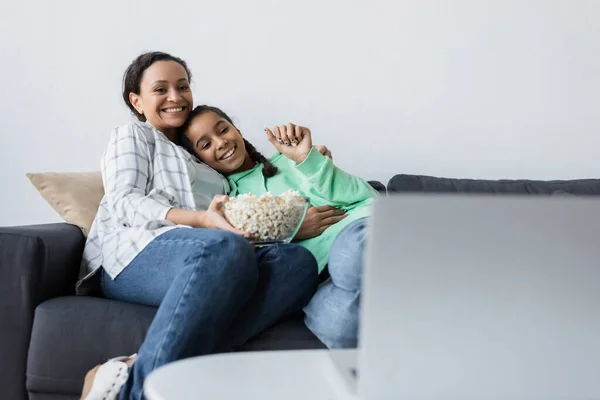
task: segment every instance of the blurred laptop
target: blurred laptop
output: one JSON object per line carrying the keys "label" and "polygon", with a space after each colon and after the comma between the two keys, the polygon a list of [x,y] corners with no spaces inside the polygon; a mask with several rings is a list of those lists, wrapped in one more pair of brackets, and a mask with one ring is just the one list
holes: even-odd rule
{"label": "blurred laptop", "polygon": [[401,195],[377,199],[369,229],[361,304],[360,349],[331,351],[334,383],[339,398],[383,399],[600,399],[600,201],[590,198],[529,196],[442,195]]}

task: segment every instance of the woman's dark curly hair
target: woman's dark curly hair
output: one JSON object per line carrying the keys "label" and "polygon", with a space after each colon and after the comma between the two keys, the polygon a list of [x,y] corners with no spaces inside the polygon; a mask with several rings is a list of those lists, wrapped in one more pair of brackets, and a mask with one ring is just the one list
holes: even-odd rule
{"label": "woman's dark curly hair", "polygon": [[[218,115],[235,127],[235,125],[229,116],[219,108],[207,105],[200,105],[192,110],[183,126],[178,129],[177,140],[179,144],[192,154],[196,154],[194,147],[187,135],[187,131],[193,119],[205,113],[212,112]],[[262,171],[263,175],[267,178],[274,176],[278,171],[277,167],[271,164],[251,143],[244,139],[244,142],[246,150],[250,156],[251,160],[257,163],[262,163],[264,167]]]}
{"label": "woman's dark curly hair", "polygon": [[123,79],[123,90],[122,95],[124,101],[128,107],[137,118],[139,120],[143,122],[146,121],[146,117],[138,112],[129,100],[129,93],[140,94],[140,85],[143,74],[153,63],[160,61],[174,61],[181,65],[185,70],[187,74],[189,83],[191,80],[191,73],[185,61],[179,58],[163,52],[148,52],[140,55],[129,65],[124,74]]}

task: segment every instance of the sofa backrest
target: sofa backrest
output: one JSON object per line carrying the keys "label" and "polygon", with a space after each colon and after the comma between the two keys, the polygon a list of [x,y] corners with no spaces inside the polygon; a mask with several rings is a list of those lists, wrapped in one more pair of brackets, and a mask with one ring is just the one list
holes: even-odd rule
{"label": "sofa backrest", "polygon": [[458,179],[417,175],[399,174],[391,178],[387,186],[388,193],[406,192],[461,193],[513,194],[543,194],[550,195],[560,193],[566,193],[574,195],[600,195],[600,179],[557,180],[547,181],[523,180],[492,180]]}

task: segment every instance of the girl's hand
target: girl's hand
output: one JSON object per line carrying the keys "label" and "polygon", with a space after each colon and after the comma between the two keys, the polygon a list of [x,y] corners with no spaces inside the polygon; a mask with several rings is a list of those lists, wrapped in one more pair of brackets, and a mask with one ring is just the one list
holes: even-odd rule
{"label": "girl's hand", "polygon": [[300,228],[294,238],[296,240],[302,240],[312,238],[320,235],[329,227],[345,218],[347,215],[344,210],[338,209],[328,205],[313,207],[312,206],[308,208],[306,215]]}
{"label": "girl's hand", "polygon": [[232,232],[245,237],[249,239],[250,234],[235,228],[226,220],[224,213],[222,203],[229,200],[229,196],[225,195],[215,195],[208,208],[208,209],[201,214],[201,219],[199,226],[224,230]]}
{"label": "girl's hand", "polygon": [[302,163],[306,159],[312,148],[312,142],[311,133],[308,128],[299,126],[289,123],[290,124],[275,126],[272,132],[269,128],[265,128],[270,143],[281,153],[298,164]]}

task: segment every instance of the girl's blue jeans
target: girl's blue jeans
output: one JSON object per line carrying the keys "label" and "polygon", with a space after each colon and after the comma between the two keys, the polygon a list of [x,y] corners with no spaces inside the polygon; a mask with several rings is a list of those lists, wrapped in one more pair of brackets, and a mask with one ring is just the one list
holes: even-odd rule
{"label": "girl's blue jeans", "polygon": [[328,268],[330,276],[319,288],[305,309],[305,322],[308,328],[329,348],[356,348],[358,340],[359,316],[359,303],[367,228],[367,218],[362,218],[354,221],[342,229],[334,241],[329,251]]}

